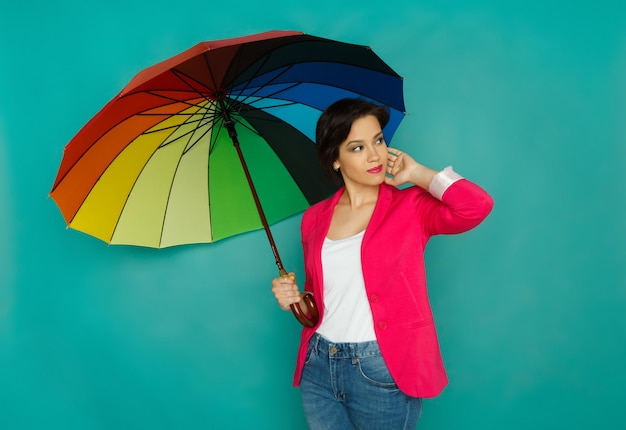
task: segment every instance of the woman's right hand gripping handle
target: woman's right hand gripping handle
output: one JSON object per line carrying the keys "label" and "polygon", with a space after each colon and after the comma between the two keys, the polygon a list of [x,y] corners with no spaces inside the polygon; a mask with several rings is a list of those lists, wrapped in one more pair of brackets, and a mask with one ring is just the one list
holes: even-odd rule
{"label": "woman's right hand gripping handle", "polygon": [[318,318],[318,312],[312,294],[307,292],[301,293],[295,279],[295,274],[292,272],[281,276],[272,280],[272,291],[281,309],[288,311],[292,311],[300,323],[307,327],[313,327],[317,324]]}

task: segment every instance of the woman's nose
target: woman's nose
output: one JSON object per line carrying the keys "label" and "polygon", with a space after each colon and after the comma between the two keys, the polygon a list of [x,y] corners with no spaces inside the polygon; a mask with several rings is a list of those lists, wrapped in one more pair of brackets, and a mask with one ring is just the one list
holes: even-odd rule
{"label": "woman's nose", "polygon": [[379,151],[380,151],[377,146],[371,146],[369,152],[368,157],[368,161],[377,161],[380,159],[380,155]]}

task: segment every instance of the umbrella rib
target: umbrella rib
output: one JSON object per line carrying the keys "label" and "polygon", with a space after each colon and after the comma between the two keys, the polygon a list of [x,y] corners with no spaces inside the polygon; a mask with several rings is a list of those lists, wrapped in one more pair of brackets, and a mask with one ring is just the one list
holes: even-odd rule
{"label": "umbrella rib", "polygon": [[[283,88],[267,95],[268,96],[263,96],[262,99],[268,99],[273,98],[277,95],[289,90],[290,90],[299,86],[303,83],[301,82],[297,82],[292,84],[285,88]],[[255,93],[262,89],[262,87],[259,87],[259,88]],[[295,104],[295,102],[291,102],[291,104]]]}
{"label": "umbrella rib", "polygon": [[171,69],[172,73],[181,81],[186,85],[194,92],[195,92],[200,96],[206,100],[212,102],[212,100],[199,90],[194,87],[191,82],[197,83],[199,85],[206,88],[202,83],[194,79],[190,76],[176,69]]}
{"label": "umbrella rib", "polygon": [[205,63],[207,69],[213,85],[213,88],[217,89],[218,87],[217,83],[216,83],[214,74],[209,62],[208,56],[208,52],[206,52],[203,56]]}
{"label": "umbrella rib", "polygon": [[[206,106],[199,107],[199,112],[191,113],[177,112],[168,114],[168,117],[173,116],[197,116],[201,115],[203,117],[185,122],[186,125],[195,122],[199,123],[208,119],[215,123],[215,119],[219,117],[217,113],[216,109],[211,109]],[[183,100],[179,100],[171,97],[160,94],[154,91],[147,91],[145,92],[155,96],[176,102],[181,102],[186,104],[191,107],[198,107],[198,104],[189,103]],[[166,126],[168,127],[154,128],[143,132],[143,134],[155,133],[172,128],[177,128],[181,125]],[[156,113],[143,112],[136,114],[143,116],[159,116],[164,114],[162,113]],[[171,143],[185,136],[189,133],[192,133],[200,127],[197,127],[196,129],[186,133],[170,142]],[[212,105],[216,106],[215,102],[199,94],[201,96]],[[212,111],[211,115],[207,114]],[[198,113],[202,111],[205,113]]]}
{"label": "umbrella rib", "polygon": [[[201,115],[197,112],[193,113],[184,113],[180,112],[168,114],[160,113],[148,113],[142,112],[144,113],[137,113],[136,116],[164,116],[168,118],[179,116],[191,116],[193,117]],[[145,133],[150,133],[163,130],[174,127],[177,127],[178,125],[169,126],[157,129],[153,127],[153,128],[144,132]],[[185,123],[201,122],[204,118],[200,119],[194,119],[189,121],[185,121]],[[204,109],[207,110],[209,109]]]}
{"label": "umbrella rib", "polygon": [[[144,92],[166,100],[169,100],[175,103],[182,103],[187,105],[191,107],[194,107],[198,105],[197,103],[191,103],[186,100],[184,100],[164,95],[159,93],[159,91],[168,91],[166,90],[146,90]],[[188,93],[198,94],[202,99],[212,104],[215,104],[215,102],[201,93],[194,89]],[[145,115],[149,115],[148,113],[140,112],[139,114]]]}
{"label": "umbrella rib", "polygon": [[[193,86],[190,81],[195,82],[201,85],[202,84],[188,75],[176,69],[172,69],[173,74],[193,91],[197,92],[198,95],[203,98],[208,102],[214,104],[216,108],[215,111],[217,112],[217,103],[213,100],[200,92],[195,88]],[[207,68],[209,71],[210,76],[215,88],[217,87],[211,68],[207,61],[209,61],[205,54],[205,62],[207,62]],[[167,99],[170,97],[163,96],[159,94],[154,94]],[[229,109],[232,105],[228,102]],[[214,116],[218,117],[217,113]],[[196,106],[191,104],[189,105]]]}
{"label": "umbrella rib", "polygon": [[259,136],[261,136],[259,132],[255,129],[247,124],[243,122],[237,118],[232,118],[234,122],[238,124],[252,132],[256,135]]}
{"label": "umbrella rib", "polygon": [[[253,97],[261,90],[266,86],[270,84],[284,74],[294,66],[288,65],[279,73],[261,86],[260,86],[250,94],[246,95],[240,102],[245,103],[249,98]],[[245,90],[249,88],[252,80],[256,77],[261,76],[257,73],[261,67],[259,67],[257,71],[253,74],[252,78],[247,81],[245,86],[240,89],[238,96],[242,94]],[[300,82],[294,84],[294,86],[300,85]]]}
{"label": "umbrella rib", "polygon": [[[260,107],[256,107],[254,106],[254,102],[247,103],[248,106],[250,106],[254,107],[254,109],[262,110],[264,111],[270,109],[276,108],[285,107],[301,104],[293,101],[285,100],[281,102],[280,100],[274,98],[268,97],[260,99],[260,100],[264,100],[271,99],[276,101],[276,103],[271,105],[268,105]],[[251,108],[250,111],[252,111]],[[258,99],[257,102],[259,101]]]}
{"label": "umbrella rib", "polygon": [[[198,127],[193,131],[197,131],[201,128],[205,128],[205,129],[199,137],[194,140],[192,144],[187,146],[187,148],[183,151],[183,155],[185,154],[199,142],[212,130],[216,128],[213,126],[208,126],[206,127]],[[215,124],[215,120],[213,119],[217,116],[214,115],[210,120],[213,124]]]}
{"label": "umbrella rib", "polygon": [[[265,110],[279,107],[283,107],[301,104],[291,100],[284,100],[280,103],[276,98],[279,94],[283,92],[294,88],[300,85],[302,83],[298,82],[291,85],[287,88],[283,88],[265,96],[260,97],[256,100],[248,101],[254,94],[248,95],[240,100],[236,100],[241,103],[241,107],[238,112],[239,114],[245,105],[253,106],[262,100],[266,100],[271,99],[276,100],[277,104],[260,107],[255,107],[255,109]],[[262,86],[258,89],[261,90]]]}
{"label": "umbrella rib", "polygon": [[[272,54],[270,51],[269,55],[264,55],[263,60],[257,67],[255,72],[254,70],[252,76],[255,77],[259,76],[259,72],[262,68],[269,60]],[[232,60],[229,66],[229,70],[233,68],[236,63],[240,63],[241,59],[241,46]],[[251,79],[248,79],[245,86],[240,90],[242,91],[246,89]],[[232,81],[227,84],[229,87]]]}
{"label": "umbrella rib", "polygon": [[[274,54],[274,51],[270,51],[269,53],[264,56],[262,61],[257,65],[256,70],[247,69],[252,72],[251,78],[247,79],[245,84],[237,93],[229,91],[229,96],[235,95],[235,97],[239,97],[249,86],[254,78],[261,76],[261,71]],[[292,65],[287,65],[279,74],[273,77],[270,81],[265,83],[264,86],[270,83],[291,69]],[[235,63],[241,61],[241,47],[237,52],[236,57],[231,62],[230,68],[232,68]],[[260,86],[255,92],[246,96],[241,100],[237,100],[242,103],[241,107],[248,99],[259,91],[260,91],[263,86]]]}

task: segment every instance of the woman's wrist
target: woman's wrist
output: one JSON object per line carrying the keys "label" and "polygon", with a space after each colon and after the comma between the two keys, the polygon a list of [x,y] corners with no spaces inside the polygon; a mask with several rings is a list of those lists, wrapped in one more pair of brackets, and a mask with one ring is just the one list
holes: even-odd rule
{"label": "woman's wrist", "polygon": [[422,165],[418,163],[413,172],[412,179],[412,183],[426,190],[428,190],[433,178],[438,172],[435,170]]}

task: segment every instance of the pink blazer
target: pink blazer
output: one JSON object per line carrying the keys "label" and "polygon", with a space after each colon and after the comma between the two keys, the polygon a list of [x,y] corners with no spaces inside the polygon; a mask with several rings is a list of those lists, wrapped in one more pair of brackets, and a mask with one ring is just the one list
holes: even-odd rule
{"label": "pink blazer", "polygon": [[[490,213],[494,201],[482,188],[464,178],[453,183],[444,193],[441,201],[419,187],[411,187],[401,190],[385,184],[381,185],[377,202],[363,239],[362,248],[362,264],[366,290],[372,313],[377,340],[386,364],[399,389],[410,396],[427,398],[437,396],[448,383],[442,359],[427,292],[424,262],[424,250],[429,238],[436,234],[454,234],[466,231],[478,225]],[[334,208],[343,191],[343,187],[334,196],[311,207],[304,213],[301,226],[306,280],[305,290],[313,292],[323,317],[322,311],[324,296],[321,256],[322,245],[328,230]],[[294,381],[295,386],[299,385],[309,340],[315,332],[315,328],[303,328],[297,359]]]}

